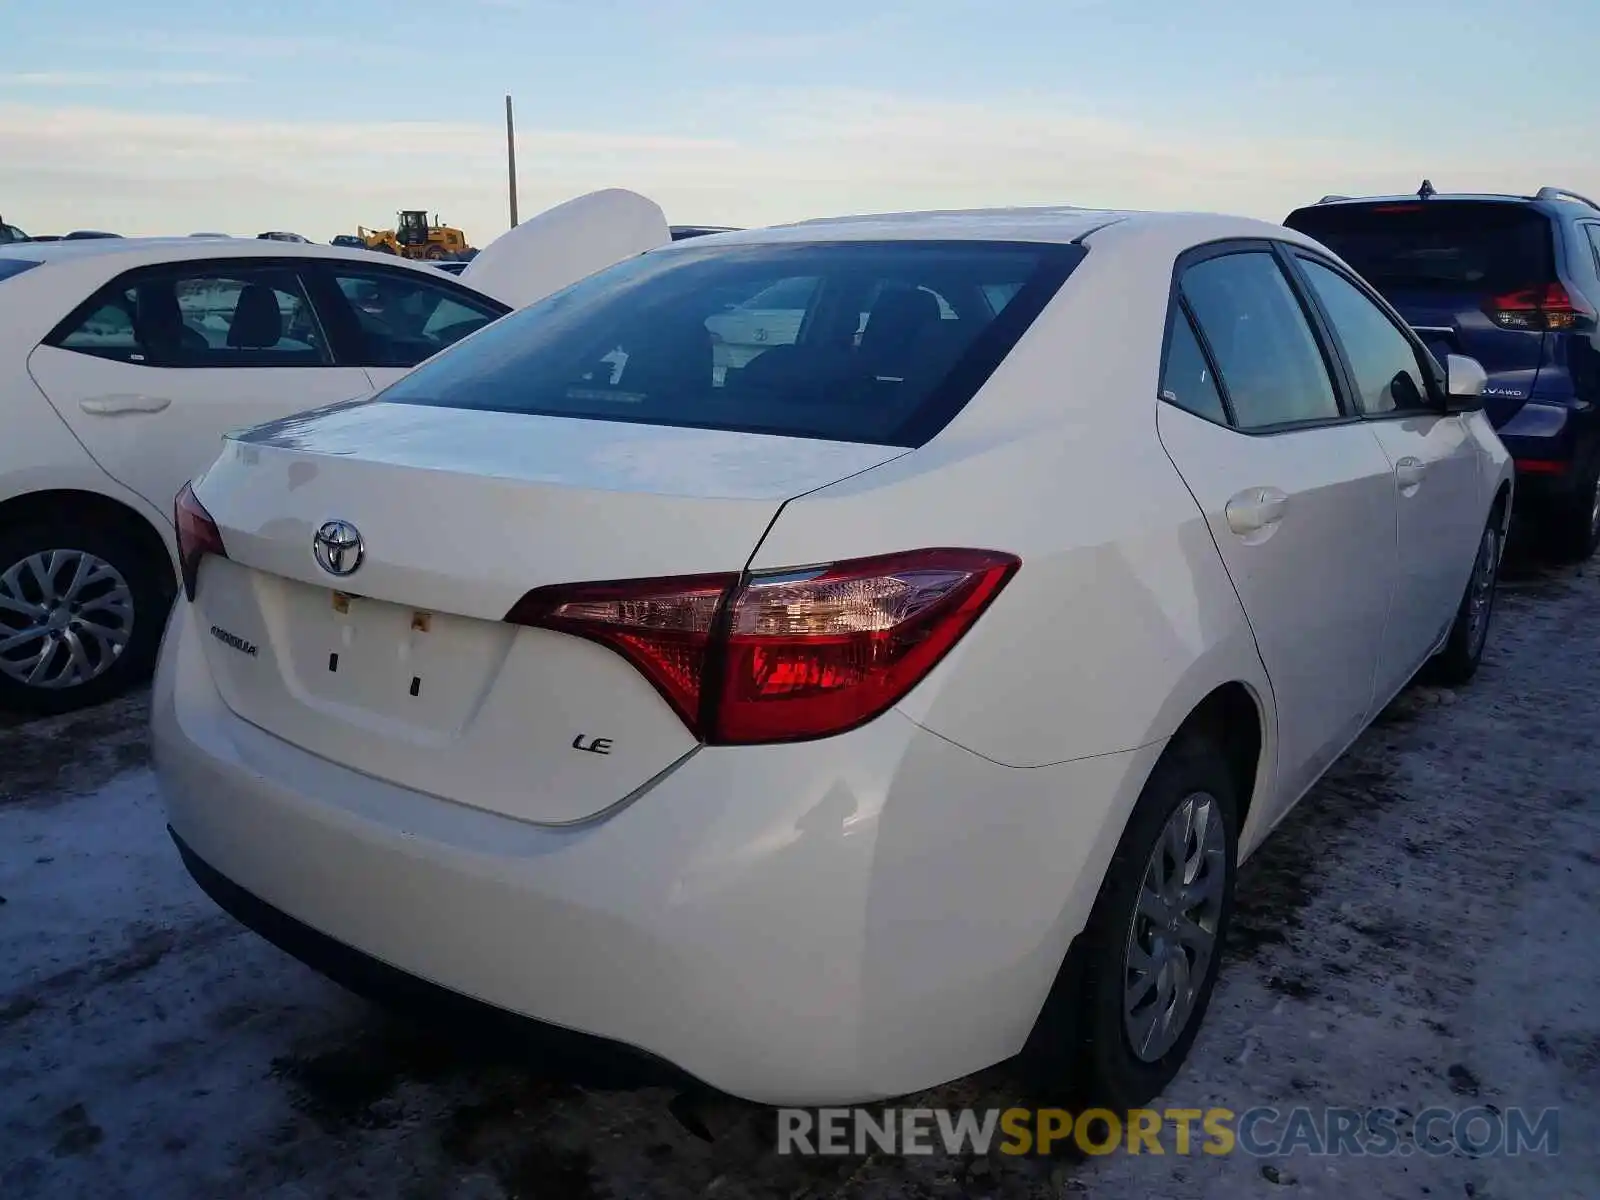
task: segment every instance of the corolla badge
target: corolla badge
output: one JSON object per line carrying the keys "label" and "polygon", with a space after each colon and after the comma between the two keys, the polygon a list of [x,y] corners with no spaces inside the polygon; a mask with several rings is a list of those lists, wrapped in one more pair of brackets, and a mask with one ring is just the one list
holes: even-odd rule
{"label": "corolla badge", "polygon": [[352,575],[364,561],[364,543],[359,531],[349,522],[341,520],[332,520],[323,524],[316,532],[313,539],[314,556],[319,565],[330,574],[342,577]]}

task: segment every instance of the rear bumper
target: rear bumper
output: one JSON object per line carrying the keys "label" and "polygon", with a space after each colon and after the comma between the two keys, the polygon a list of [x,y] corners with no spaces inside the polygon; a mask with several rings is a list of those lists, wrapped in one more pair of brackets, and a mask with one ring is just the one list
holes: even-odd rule
{"label": "rear bumper", "polygon": [[928,732],[896,712],[824,744],[701,749],[634,802],[584,826],[540,827],[400,788],[316,758],[239,720],[223,704],[206,671],[188,603],[175,606],[153,697],[153,745],[171,827],[196,875],[225,908],[325,973],[370,993],[359,976],[379,975],[379,993],[410,977],[453,996],[644,1052],[714,1087],[762,1103],[816,1104],[874,1100],[920,1089],[996,1063],[1021,1049],[1070,942],[1082,928],[1120,831],[1161,746],[1036,769],[1002,768]]}
{"label": "rear bumper", "polygon": [[346,988],[389,1009],[457,1033],[464,1040],[503,1051],[512,1049],[535,1056],[543,1064],[555,1066],[564,1076],[597,1086],[680,1086],[694,1081],[669,1063],[629,1047],[525,1018],[423,980],[332,939],[250,894],[200,858],[169,826],[168,830],[192,879],[226,913],[288,954]]}
{"label": "rear bumper", "polygon": [[1497,432],[1517,467],[1517,503],[1538,506],[1558,503],[1575,494],[1596,450],[1600,427],[1600,415],[1591,409],[1534,400],[1526,404]]}

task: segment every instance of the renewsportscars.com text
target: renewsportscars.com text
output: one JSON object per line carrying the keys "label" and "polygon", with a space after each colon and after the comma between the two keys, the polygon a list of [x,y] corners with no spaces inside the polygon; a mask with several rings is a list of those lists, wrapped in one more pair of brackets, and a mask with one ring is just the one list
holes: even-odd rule
{"label": "renewsportscars.com text", "polygon": [[1429,1107],[1413,1115],[1394,1108],[1328,1108],[1259,1106],[1240,1111],[1225,1108],[1071,1112],[1056,1108],[964,1109],[779,1109],[777,1115],[777,1153],[798,1155],[969,1154],[1046,1155],[1071,1149],[1093,1156],[1117,1153],[1167,1155],[1331,1156],[1444,1155],[1459,1153],[1474,1157],[1560,1153],[1559,1110]]}

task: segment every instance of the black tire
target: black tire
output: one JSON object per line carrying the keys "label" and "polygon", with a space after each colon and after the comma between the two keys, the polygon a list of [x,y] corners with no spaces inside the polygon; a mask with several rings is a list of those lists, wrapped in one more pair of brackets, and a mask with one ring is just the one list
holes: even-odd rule
{"label": "black tire", "polygon": [[[1500,565],[1504,549],[1504,515],[1502,507],[1496,504],[1479,542],[1478,554],[1445,645],[1425,666],[1421,674],[1423,681],[1453,687],[1467,684],[1476,673],[1487,643],[1494,607]],[[1482,577],[1485,570],[1488,574],[1487,581]],[[1481,601],[1481,611],[1474,601]]]}
{"label": "black tire", "polygon": [[[1185,732],[1168,747],[1144,787],[1110,865],[1087,924],[1055,983],[1020,1061],[1028,1088],[1043,1103],[1109,1108],[1116,1113],[1143,1106],[1166,1089],[1183,1064],[1201,1026],[1215,986],[1232,912],[1237,857],[1238,785],[1226,757],[1208,736]],[[1155,1058],[1142,1058],[1135,1050],[1124,1019],[1124,991],[1129,974],[1127,956],[1145,873],[1169,820],[1191,796],[1208,796],[1220,821],[1221,852],[1211,869],[1220,870],[1220,899],[1210,952],[1185,1021],[1170,1047]]]}
{"label": "black tire", "polygon": [[[29,641],[0,656],[0,709],[39,715],[59,714],[102,703],[146,680],[152,671],[176,587],[164,549],[146,531],[130,528],[127,522],[103,517],[76,517],[58,524],[39,522],[0,532],[0,597],[10,593],[6,574],[35,555],[62,550],[93,557],[113,568],[127,588],[132,609],[117,627],[126,629],[126,639],[119,652],[107,655],[93,638],[82,639],[88,659],[97,670],[82,682],[55,687],[36,686],[17,676],[26,657],[37,654],[36,643]],[[0,643],[32,622],[13,608],[0,606]],[[36,573],[27,568],[10,577],[25,597],[38,597]],[[115,585],[115,581],[86,587],[81,595],[91,603]],[[65,560],[56,572],[58,586],[64,587],[74,560]],[[90,618],[110,622],[103,613],[93,613]],[[58,669],[62,659],[58,656],[50,665]],[[15,674],[4,669],[9,661]]]}
{"label": "black tire", "polygon": [[1600,450],[1589,453],[1587,466],[1580,477],[1572,497],[1565,500],[1551,513],[1548,528],[1548,548],[1553,557],[1565,562],[1583,562],[1593,557],[1600,545]]}

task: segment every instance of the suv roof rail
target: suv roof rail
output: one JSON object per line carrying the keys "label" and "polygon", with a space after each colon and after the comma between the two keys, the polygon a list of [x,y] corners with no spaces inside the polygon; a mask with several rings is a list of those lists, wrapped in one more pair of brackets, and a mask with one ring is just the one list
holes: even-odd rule
{"label": "suv roof rail", "polygon": [[1539,189],[1536,195],[1536,199],[1543,200],[1570,200],[1579,202],[1600,211],[1600,204],[1585,196],[1567,189],[1553,186],[1544,186]]}
{"label": "suv roof rail", "polygon": [[1319,204],[1323,204],[1347,200],[1352,198],[1345,195],[1338,195],[1330,194],[1322,197],[1315,203]]}

